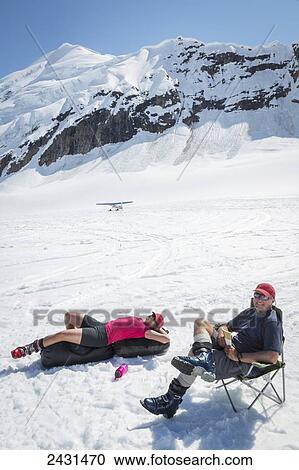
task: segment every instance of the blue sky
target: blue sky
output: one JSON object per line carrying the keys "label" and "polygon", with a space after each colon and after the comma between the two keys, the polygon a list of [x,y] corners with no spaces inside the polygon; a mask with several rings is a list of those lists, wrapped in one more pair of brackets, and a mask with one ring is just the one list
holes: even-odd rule
{"label": "blue sky", "polygon": [[180,36],[193,37],[205,42],[217,41],[253,45],[261,43],[273,25],[277,25],[269,40],[278,40],[284,43],[290,43],[299,39],[299,0],[109,0],[53,0],[49,1],[33,0],[9,0],[1,3],[0,32],[1,50],[0,77],[29,65],[40,56],[40,52],[25,28],[25,24],[29,25],[44,49],[49,52],[65,42],[82,45],[103,53],[121,54],[135,51],[144,45],[154,44],[168,38]]}

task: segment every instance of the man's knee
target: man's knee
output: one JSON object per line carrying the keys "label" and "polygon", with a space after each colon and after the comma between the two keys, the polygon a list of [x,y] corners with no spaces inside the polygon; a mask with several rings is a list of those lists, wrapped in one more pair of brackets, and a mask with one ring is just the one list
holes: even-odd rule
{"label": "man's knee", "polygon": [[198,327],[199,329],[199,327],[210,328],[211,326],[211,325],[208,320],[199,318],[194,321],[194,326]]}
{"label": "man's knee", "polygon": [[194,327],[195,335],[197,331],[199,332],[204,329],[205,330],[206,330],[211,337],[213,330],[213,326],[208,320],[199,318],[200,319],[196,319],[194,323]]}

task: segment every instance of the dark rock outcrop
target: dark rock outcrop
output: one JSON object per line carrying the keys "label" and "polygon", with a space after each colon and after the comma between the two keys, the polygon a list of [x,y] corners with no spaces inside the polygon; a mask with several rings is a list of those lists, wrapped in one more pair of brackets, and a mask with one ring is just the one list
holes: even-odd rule
{"label": "dark rock outcrop", "polygon": [[298,62],[299,60],[299,43],[293,43],[292,46],[294,53],[294,54],[296,58]]}
{"label": "dark rock outcrop", "polygon": [[59,127],[59,124],[57,124],[43,136],[36,140],[37,141],[30,142],[27,152],[23,155],[17,160],[12,161],[7,171],[7,175],[18,171],[28,164],[31,160],[34,155],[38,152],[40,148],[47,144],[50,139]]}
{"label": "dark rock outcrop", "polygon": [[57,116],[55,117],[57,118],[52,118],[52,121],[56,121],[61,122],[66,119],[69,115],[76,114],[73,112],[72,114],[72,108],[73,110],[72,106],[70,109],[63,113],[61,113]]}
{"label": "dark rock outcrop", "polygon": [[[39,164],[47,166],[56,161],[64,155],[86,154],[94,148],[102,146],[111,143],[124,142],[131,139],[139,130],[143,130],[153,133],[161,133],[174,125],[176,120],[172,113],[166,112],[153,121],[146,111],[149,106],[159,106],[164,109],[179,102],[179,95],[175,89],[173,92],[162,95],[158,95],[135,106],[131,105],[128,109],[120,108],[117,113],[113,113],[108,109],[104,108],[95,111],[91,114],[83,117],[77,120],[75,125],[66,128],[54,138],[52,143],[39,158]],[[116,96],[121,98],[122,94]]]}
{"label": "dark rock outcrop", "polygon": [[0,177],[1,177],[4,170],[12,160],[12,157],[13,153],[11,152],[9,152],[1,156],[0,157]]}
{"label": "dark rock outcrop", "polygon": [[253,74],[259,71],[270,70],[282,69],[285,68],[286,64],[287,63],[263,63],[254,66],[248,67],[247,70],[250,74]]}
{"label": "dark rock outcrop", "polygon": [[[261,109],[265,107],[270,107],[273,100],[287,96],[291,89],[291,87],[284,88],[283,86],[277,86],[273,93],[269,93],[265,91],[261,90],[257,92],[252,96],[241,100],[237,102],[233,105],[228,106],[225,110],[225,112],[230,112],[238,110],[254,110]],[[276,105],[272,104],[273,108]]]}

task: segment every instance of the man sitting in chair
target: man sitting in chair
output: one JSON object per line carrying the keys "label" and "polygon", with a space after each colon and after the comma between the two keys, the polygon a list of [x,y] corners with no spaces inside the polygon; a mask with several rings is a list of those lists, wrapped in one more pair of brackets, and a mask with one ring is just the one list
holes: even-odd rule
{"label": "man sitting in chair", "polygon": [[[182,401],[182,397],[194,382],[197,376],[208,382],[234,377],[247,375],[251,367],[250,377],[255,377],[255,367],[250,366],[255,362],[260,362],[272,364],[276,363],[281,352],[282,342],[282,325],[273,307],[275,299],[275,289],[268,283],[257,284],[253,297],[253,306],[243,311],[225,325],[213,325],[208,321],[200,318],[194,321],[194,341],[188,356],[178,356],[173,358],[171,364],[180,371],[179,376],[171,381],[167,393],[159,397],[147,398],[141,401],[142,406],[155,415],[163,414],[167,419],[173,417]],[[232,337],[232,345],[228,347],[225,341],[225,330],[236,333]]]}

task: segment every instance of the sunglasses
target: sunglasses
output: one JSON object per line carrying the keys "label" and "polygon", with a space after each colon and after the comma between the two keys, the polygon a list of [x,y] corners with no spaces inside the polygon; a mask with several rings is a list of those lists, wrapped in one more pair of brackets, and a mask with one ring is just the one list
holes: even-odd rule
{"label": "sunglasses", "polygon": [[264,301],[270,300],[270,297],[263,294],[259,292],[254,292],[254,295],[253,295],[255,299],[261,300]]}

